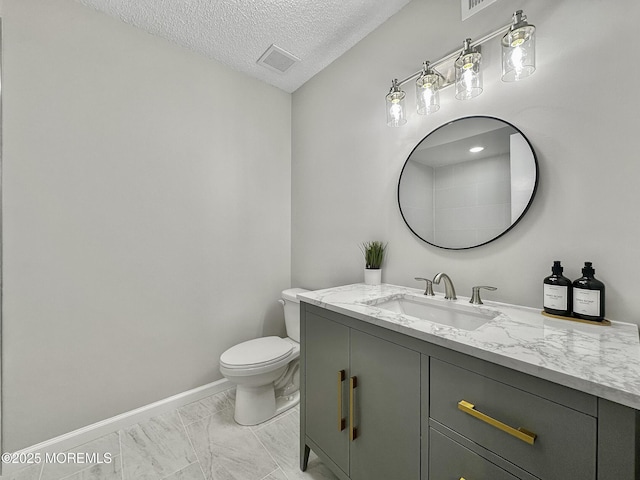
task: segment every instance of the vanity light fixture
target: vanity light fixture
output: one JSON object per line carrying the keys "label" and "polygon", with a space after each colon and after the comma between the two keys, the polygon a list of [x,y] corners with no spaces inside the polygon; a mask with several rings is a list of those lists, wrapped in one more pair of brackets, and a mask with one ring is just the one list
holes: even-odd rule
{"label": "vanity light fixture", "polygon": [[429,62],[425,61],[423,64],[423,69],[421,74],[416,81],[416,93],[417,113],[423,115],[432,114],[439,110],[440,106],[439,93],[442,76],[432,69]]}
{"label": "vanity light fixture", "polygon": [[463,43],[463,49],[459,56],[455,61],[455,81],[456,91],[455,98],[461,100],[471,99],[481,94],[483,89],[482,76],[482,72],[480,68],[481,59],[480,46],[471,47],[471,39],[467,38]]}
{"label": "vanity light fixture", "polygon": [[480,46],[502,34],[502,80],[506,82],[516,81],[527,77],[535,71],[535,26],[528,24],[527,18],[521,9],[513,13],[512,22],[474,42],[468,37],[463,43],[462,49],[458,49],[436,61],[424,61],[422,69],[402,80],[394,79],[390,90],[386,97],[386,109],[387,125],[397,127],[406,124],[407,116],[405,101],[406,94],[400,87],[416,78],[416,105],[418,114],[425,115],[437,112],[440,107],[439,92],[455,83],[455,98],[462,100],[471,99],[479,95],[483,89]]}
{"label": "vanity light fixture", "polygon": [[518,10],[513,15],[513,23],[502,39],[502,80],[506,82],[518,81],[531,75],[536,70],[535,61],[535,26],[527,24],[527,19],[522,10]]}
{"label": "vanity light fixture", "polygon": [[406,95],[405,92],[400,89],[397,79],[394,79],[390,90],[386,97],[387,107],[387,125],[394,127],[404,125],[407,121],[406,117],[405,104],[404,100]]}

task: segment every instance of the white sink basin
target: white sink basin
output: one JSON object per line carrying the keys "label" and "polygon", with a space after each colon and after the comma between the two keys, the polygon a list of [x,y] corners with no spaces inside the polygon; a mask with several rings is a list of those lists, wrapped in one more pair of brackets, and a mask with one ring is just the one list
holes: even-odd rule
{"label": "white sink basin", "polygon": [[403,296],[405,297],[385,301],[380,303],[376,303],[375,307],[433,322],[465,330],[474,330],[480,327],[497,316],[498,313],[485,312],[480,311],[469,305],[459,304],[454,301],[444,303],[411,296]]}

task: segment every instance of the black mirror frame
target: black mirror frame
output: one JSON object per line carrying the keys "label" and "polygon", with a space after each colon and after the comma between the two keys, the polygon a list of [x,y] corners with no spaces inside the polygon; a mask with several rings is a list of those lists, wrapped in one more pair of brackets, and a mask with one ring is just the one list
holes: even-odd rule
{"label": "black mirror frame", "polygon": [[[528,211],[536,195],[539,181],[539,165],[536,153],[530,141],[523,132],[511,123],[499,118],[485,115],[473,115],[455,119],[437,127],[420,140],[412,150],[405,161],[398,180],[397,195],[397,202],[400,213],[406,225],[415,236],[426,243],[435,247],[447,250],[465,250],[482,246],[492,242],[503,236],[518,224]],[[410,226],[402,210],[400,202],[400,183],[405,169],[409,160],[414,152],[425,139],[435,132],[453,123],[470,118],[484,118],[499,121],[511,127],[519,133],[520,133],[527,143],[532,153],[535,166],[535,180],[533,189],[527,205],[518,218],[506,229],[498,235],[485,242],[466,247],[448,247],[435,244],[424,239]]]}

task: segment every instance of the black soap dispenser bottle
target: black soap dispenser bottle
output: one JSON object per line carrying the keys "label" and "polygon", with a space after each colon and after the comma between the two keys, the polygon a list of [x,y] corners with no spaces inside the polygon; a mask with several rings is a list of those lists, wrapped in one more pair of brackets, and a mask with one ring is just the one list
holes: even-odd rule
{"label": "black soap dispenser bottle", "polygon": [[562,316],[571,316],[572,310],[572,281],[562,275],[563,269],[560,261],[554,261],[552,268],[552,274],[543,280],[543,299],[544,311],[550,314]]}
{"label": "black soap dispenser bottle", "polygon": [[573,282],[574,293],[573,304],[573,316],[581,319],[595,321],[603,321],[605,313],[605,285],[594,277],[595,271],[592,266],[592,262],[586,262],[582,270],[583,276]]}

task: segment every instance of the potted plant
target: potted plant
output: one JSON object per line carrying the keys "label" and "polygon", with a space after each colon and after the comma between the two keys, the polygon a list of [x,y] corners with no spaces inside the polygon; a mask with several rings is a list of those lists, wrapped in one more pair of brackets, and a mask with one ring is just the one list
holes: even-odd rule
{"label": "potted plant", "polygon": [[384,257],[387,245],[379,241],[373,241],[369,242],[364,242],[361,247],[365,260],[364,280],[366,285],[379,285],[381,282],[381,267]]}

